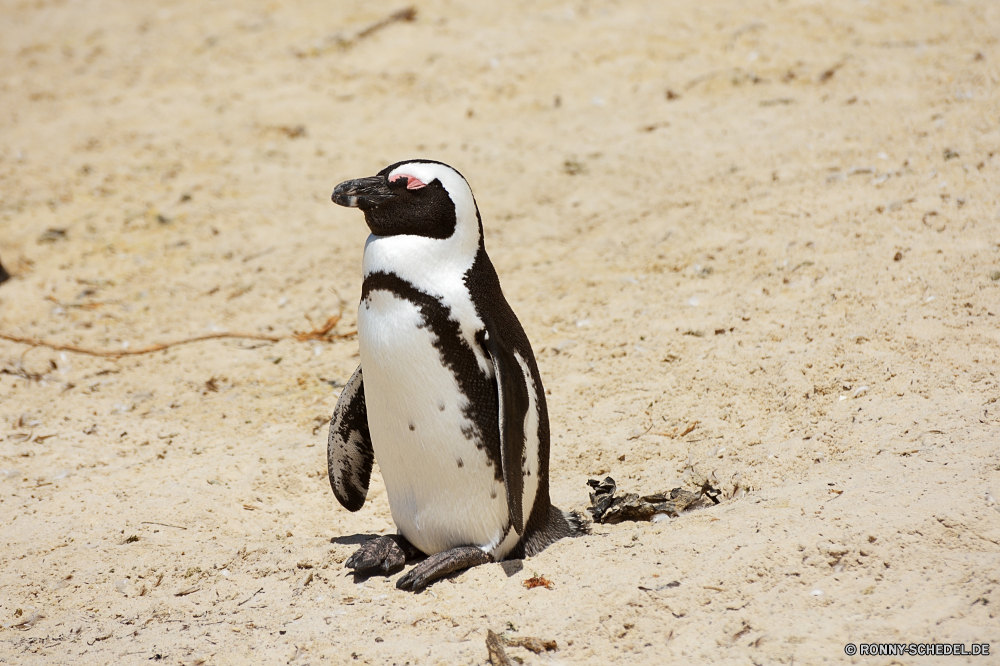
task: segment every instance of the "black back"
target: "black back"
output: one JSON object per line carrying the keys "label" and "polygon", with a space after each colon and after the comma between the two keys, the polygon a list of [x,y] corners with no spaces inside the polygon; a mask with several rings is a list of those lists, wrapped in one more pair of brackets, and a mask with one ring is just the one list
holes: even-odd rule
{"label": "black back", "polygon": [[[523,328],[503,294],[497,274],[487,254],[481,233],[480,246],[473,265],[465,275],[465,282],[480,318],[494,325],[504,345],[521,356],[528,367],[536,390],[536,398],[539,415],[538,434],[538,490],[533,506],[523,508],[531,513],[526,516],[524,537],[518,547],[523,552],[523,542],[535,532],[544,529],[550,520],[549,469],[550,432],[545,392],[530,343]],[[493,429],[497,434],[497,454],[499,457],[499,428],[497,424]],[[494,409],[491,425],[497,423],[498,410]],[[496,378],[491,383],[491,390],[496,393]]]}

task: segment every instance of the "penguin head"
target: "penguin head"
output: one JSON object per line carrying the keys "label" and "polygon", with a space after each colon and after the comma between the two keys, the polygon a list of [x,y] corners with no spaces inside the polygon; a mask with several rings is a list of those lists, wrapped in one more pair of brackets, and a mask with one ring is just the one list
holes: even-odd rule
{"label": "penguin head", "polygon": [[412,160],[389,165],[375,176],[345,181],[336,186],[332,195],[333,202],[346,207],[357,207],[363,211],[367,225],[376,237],[410,235],[436,239],[447,239],[457,236],[481,235],[481,222],[473,194],[466,180],[457,170],[443,163],[429,160]]}

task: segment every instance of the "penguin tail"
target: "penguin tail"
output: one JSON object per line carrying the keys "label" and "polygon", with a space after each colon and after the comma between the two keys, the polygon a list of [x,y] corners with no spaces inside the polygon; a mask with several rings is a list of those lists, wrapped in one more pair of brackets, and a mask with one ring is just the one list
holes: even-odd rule
{"label": "penguin tail", "polygon": [[590,521],[581,513],[574,511],[563,511],[550,504],[544,522],[539,521],[537,528],[530,524],[524,538],[519,545],[518,556],[533,556],[539,553],[550,544],[565,537],[573,537],[585,535],[590,533]]}
{"label": "penguin tail", "polygon": [[563,514],[564,519],[568,525],[571,532],[570,536],[581,536],[590,534],[592,522],[580,512],[576,511],[564,511]]}

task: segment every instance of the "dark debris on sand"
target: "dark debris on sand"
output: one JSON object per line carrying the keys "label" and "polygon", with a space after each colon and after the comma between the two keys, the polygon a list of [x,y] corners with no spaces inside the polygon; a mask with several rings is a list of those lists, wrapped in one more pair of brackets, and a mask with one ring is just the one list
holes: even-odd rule
{"label": "dark debris on sand", "polygon": [[609,476],[602,481],[591,479],[587,483],[593,490],[590,494],[591,506],[586,509],[592,515],[595,522],[603,524],[613,524],[628,520],[632,521],[649,520],[656,514],[661,513],[674,517],[685,511],[718,504],[721,491],[713,487],[706,481],[696,493],[676,487],[672,491],[642,496],[635,493],[617,493],[617,485],[613,478]]}

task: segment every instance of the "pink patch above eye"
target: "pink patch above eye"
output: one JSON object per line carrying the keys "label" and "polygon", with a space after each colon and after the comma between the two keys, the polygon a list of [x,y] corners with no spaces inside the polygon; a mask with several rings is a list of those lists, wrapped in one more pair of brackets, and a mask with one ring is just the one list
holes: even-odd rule
{"label": "pink patch above eye", "polygon": [[398,174],[391,178],[390,182],[395,182],[401,179],[406,179],[407,183],[406,189],[410,190],[414,190],[422,188],[427,185],[415,177],[405,174]]}

